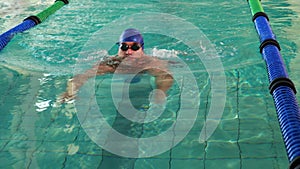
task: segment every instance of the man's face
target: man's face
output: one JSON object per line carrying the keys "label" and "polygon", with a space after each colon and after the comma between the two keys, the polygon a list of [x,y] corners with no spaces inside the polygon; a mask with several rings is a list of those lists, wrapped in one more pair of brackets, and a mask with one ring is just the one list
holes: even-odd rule
{"label": "man's face", "polygon": [[124,42],[120,44],[118,52],[118,55],[124,57],[139,58],[143,56],[144,54],[141,44],[134,42]]}

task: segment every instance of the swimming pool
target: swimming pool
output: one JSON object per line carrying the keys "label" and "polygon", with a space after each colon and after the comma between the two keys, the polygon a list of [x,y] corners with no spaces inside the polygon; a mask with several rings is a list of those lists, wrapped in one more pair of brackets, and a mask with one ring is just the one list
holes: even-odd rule
{"label": "swimming pool", "polygon": [[[287,168],[288,162],[278,123],[272,98],[268,90],[268,79],[265,66],[258,49],[259,44],[251,18],[250,10],[246,1],[228,1],[224,2],[214,1],[133,1],[128,2],[110,1],[78,1],[74,0],[57,12],[43,23],[25,33],[15,36],[0,54],[1,66],[1,88],[0,157],[1,161],[0,168],[163,168],[243,168]],[[159,54],[166,59],[173,59],[176,55],[186,64],[195,77],[199,90],[200,103],[196,120],[188,134],[171,149],[150,157],[130,158],[115,155],[105,150],[94,141],[82,126],[82,122],[78,114],[78,107],[72,103],[66,104],[56,104],[56,98],[65,90],[67,78],[86,68],[93,61],[99,59],[99,55],[85,55],[84,52],[91,50],[88,45],[98,38],[120,36],[116,29],[111,29],[115,34],[104,34],[103,29],[115,28],[116,20],[131,24],[140,18],[141,13],[158,13],[162,16],[174,17],[187,24],[192,24],[199,28],[216,50],[215,58],[221,60],[226,78],[226,92],[219,95],[226,94],[225,107],[217,127],[213,134],[203,142],[199,142],[199,136],[205,120],[209,113],[212,99],[211,85],[205,65],[183,40],[160,34],[145,33],[146,46],[148,54]],[[298,54],[299,38],[296,30],[299,30],[299,2],[290,0],[277,2],[264,1],[263,5],[271,20],[271,25],[282,47],[282,54],[291,78],[297,87],[300,83],[297,77],[299,73],[298,62]],[[9,12],[2,13],[0,23],[2,32],[12,27],[28,16],[37,13],[54,2],[33,0],[22,5],[13,1],[0,4]],[[112,76],[96,77],[96,101],[109,123],[113,125],[115,110],[107,96],[108,89]],[[159,119],[155,125],[143,126],[151,131],[143,133],[148,137],[158,134],[172,125],[173,120]],[[178,107],[177,83],[171,92],[169,111],[172,116]],[[171,26],[161,24],[164,31],[172,30]],[[184,32],[186,27],[177,25],[178,32]],[[136,86],[145,84],[138,83],[131,86],[133,91]],[[144,18],[152,21],[150,14]],[[206,43],[201,47],[210,47]],[[116,52],[114,47],[109,52]],[[144,91],[135,91],[139,94]],[[182,34],[187,37],[192,35]]]}

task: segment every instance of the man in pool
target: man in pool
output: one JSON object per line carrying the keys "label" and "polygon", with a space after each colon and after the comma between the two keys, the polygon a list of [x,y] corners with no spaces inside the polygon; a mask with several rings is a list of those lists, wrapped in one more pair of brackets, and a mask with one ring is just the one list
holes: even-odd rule
{"label": "man in pool", "polygon": [[[147,112],[150,116],[156,113],[153,112],[158,112],[162,109],[156,107],[156,106],[160,107],[165,105],[166,97],[166,93],[173,83],[173,77],[168,69],[168,62],[157,58],[145,55],[144,50],[144,43],[143,38],[139,31],[135,29],[126,29],[121,35],[117,44],[119,45],[118,54],[104,59],[90,69],[81,74],[78,74],[68,81],[67,90],[63,95],[63,102],[72,99],[76,96],[76,92],[88,79],[93,77],[96,75],[103,75],[108,73],[131,74],[136,74],[147,73],[151,76],[155,76],[155,88],[158,90],[154,90],[152,98],[155,99],[149,102],[156,104],[146,108]],[[140,138],[145,132],[143,127],[144,123],[136,122],[126,118],[119,112],[119,106],[127,110],[128,102],[130,100],[122,100],[117,107],[114,121],[112,125],[112,128],[121,134],[127,136],[127,137]],[[132,158],[127,158],[108,152],[104,148],[102,152],[103,154],[102,159],[98,167],[100,169],[105,169],[112,168],[116,169],[125,168],[133,168],[136,159]],[[153,86],[149,85],[140,84],[136,83],[131,85],[135,87],[139,86],[144,88],[134,88],[132,92],[134,93],[136,97],[130,98],[134,107],[138,109],[143,105],[146,98],[138,97],[141,95],[147,95],[146,93],[151,91]],[[135,153],[138,157],[139,148],[133,146],[136,144],[132,144],[130,154]],[[114,142],[115,140],[113,133],[109,133],[106,142]],[[128,145],[124,143],[122,145],[122,139],[119,144],[115,145],[121,150]],[[148,125],[147,129],[151,131],[151,128],[156,131],[155,125]],[[135,116],[133,111],[131,115]],[[143,120],[147,120],[146,116]]]}
{"label": "man in pool", "polygon": [[135,29],[131,28],[125,30],[121,35],[118,43],[119,47],[117,56],[110,57],[106,58],[98,64],[94,66],[90,69],[81,74],[78,74],[68,81],[67,87],[67,91],[62,95],[62,102],[72,99],[76,96],[76,93],[79,89],[88,79],[93,77],[96,75],[102,75],[108,73],[118,73],[122,74],[131,73],[147,73],[155,77],[156,89],[154,93],[154,102],[158,104],[165,102],[167,90],[172,86],[173,82],[173,78],[171,74],[168,70],[168,62],[157,58],[145,55],[144,50],[144,43],[143,38],[140,32]]}

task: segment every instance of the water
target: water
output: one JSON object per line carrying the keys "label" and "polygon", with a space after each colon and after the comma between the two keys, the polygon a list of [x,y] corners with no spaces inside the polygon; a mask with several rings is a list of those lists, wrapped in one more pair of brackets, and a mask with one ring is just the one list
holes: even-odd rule
{"label": "water", "polygon": [[[204,168],[208,169],[219,168],[270,168],[279,169],[287,168],[288,162],[278,123],[272,98],[268,91],[268,80],[265,64],[258,50],[259,42],[251,18],[250,10],[246,1],[182,1],[132,1],[128,2],[110,1],[80,1],[74,0],[51,16],[43,23],[24,33],[15,36],[11,42],[0,53],[0,73],[1,81],[0,108],[1,112],[0,131],[0,168],[134,168],[138,169],[149,168]],[[172,29],[184,32],[183,37],[189,37],[189,39],[171,37],[164,34],[155,34],[145,27],[153,28],[154,23],[142,27],[150,32],[145,34],[146,50],[148,54],[160,55],[164,59],[176,60],[176,58],[187,64],[198,85],[200,94],[185,92],[192,99],[185,99],[192,107],[198,105],[192,102],[195,97],[200,98],[199,110],[191,129],[183,139],[172,149],[147,158],[127,158],[116,155],[100,147],[96,137],[92,138],[83,124],[80,114],[81,110],[75,103],[58,104],[55,99],[65,90],[67,78],[86,69],[104,55],[94,50],[106,50],[111,55],[117,50],[113,44],[119,36],[118,27],[113,21],[122,21],[121,26],[127,22],[133,25],[138,18],[144,17],[150,22],[153,18],[137,14],[144,13],[157,13],[171,15],[195,26],[206,36],[210,43],[200,44],[203,52],[200,57],[211,56],[221,61],[226,78],[226,93],[215,93],[212,89],[206,60],[200,60],[196,52],[189,44],[193,45],[194,31],[186,32],[187,24],[173,28],[166,24],[160,24],[165,33]],[[174,122],[178,109],[180,81],[175,84],[169,92],[167,111],[155,122],[143,125],[136,124],[128,121],[124,124],[114,123],[117,115],[111,99],[109,86],[112,76],[108,75],[95,78],[96,104],[99,105],[108,124],[121,132],[126,132],[133,137],[149,138],[169,129]],[[300,83],[298,78],[299,70],[299,38],[297,31],[299,27],[299,2],[292,0],[286,1],[264,1],[263,6],[270,19],[272,27],[282,48],[282,54],[291,78],[297,87]],[[43,1],[34,0],[24,3],[13,1],[0,3],[1,9],[0,29],[2,33],[19,23],[27,16],[37,14],[53,3],[52,1]],[[218,107],[218,104],[212,104],[214,94],[219,98],[226,94],[225,108],[216,129],[210,137],[202,143],[198,141],[205,120],[209,115],[211,105]],[[147,97],[152,85],[142,81],[143,83],[132,84],[130,89],[137,98],[135,107],[147,104]],[[162,149],[164,145],[152,144],[153,148],[147,149],[147,144],[142,150],[146,154],[158,147]],[[91,131],[102,133],[104,129],[95,125],[90,126]],[[83,99],[88,93],[81,93],[78,105],[90,100]],[[174,70],[181,70],[186,67],[174,66]],[[104,30],[109,30],[113,33],[102,34]],[[131,127],[122,131],[122,125]],[[101,41],[107,37],[113,37],[108,41]],[[211,43],[215,51],[208,50]],[[145,84],[147,90],[137,86]],[[86,125],[93,124],[91,119]],[[94,43],[93,38],[100,41]],[[145,92],[145,96],[138,95]],[[213,69],[220,70],[219,66]],[[138,92],[134,89],[143,90]]]}

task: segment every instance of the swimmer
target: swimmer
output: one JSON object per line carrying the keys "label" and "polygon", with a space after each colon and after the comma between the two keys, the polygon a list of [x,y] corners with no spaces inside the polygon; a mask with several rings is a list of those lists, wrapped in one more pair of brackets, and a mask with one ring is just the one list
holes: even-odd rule
{"label": "swimmer", "polygon": [[88,79],[93,77],[96,75],[103,75],[109,73],[118,73],[122,74],[131,73],[147,73],[155,77],[156,91],[163,91],[161,92],[154,92],[154,103],[159,104],[166,102],[166,93],[173,83],[173,77],[168,69],[168,61],[162,60],[152,56],[145,55],[144,50],[144,43],[143,38],[141,34],[138,30],[131,28],[124,30],[121,35],[117,44],[119,45],[118,54],[104,59],[98,64],[94,66],[90,69],[81,74],[76,75],[71,79],[69,79],[67,86],[67,91],[61,95],[61,101],[64,102],[75,98],[77,92],[80,88]]}

